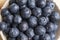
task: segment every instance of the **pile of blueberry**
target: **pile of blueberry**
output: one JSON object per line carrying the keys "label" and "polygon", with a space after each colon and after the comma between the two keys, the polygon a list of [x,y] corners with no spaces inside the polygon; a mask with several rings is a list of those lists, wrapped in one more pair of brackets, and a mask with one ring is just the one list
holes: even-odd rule
{"label": "pile of blueberry", "polygon": [[55,39],[56,35],[55,35],[58,27],[58,22],[60,18],[59,13],[58,12],[54,10],[55,6],[55,3],[54,2],[50,0],[51,1],[45,0],[10,0],[9,5],[9,7],[7,8],[2,9],[1,16],[2,14],[2,22],[0,22],[0,30],[2,30],[6,36],[8,40],[56,40],[56,37]]}

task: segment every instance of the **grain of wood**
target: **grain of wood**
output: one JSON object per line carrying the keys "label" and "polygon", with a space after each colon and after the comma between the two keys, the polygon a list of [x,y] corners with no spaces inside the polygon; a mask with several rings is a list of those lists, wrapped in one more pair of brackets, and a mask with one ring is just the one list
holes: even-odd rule
{"label": "grain of wood", "polygon": [[5,35],[4,35],[2,31],[0,31],[0,33],[1,39],[0,40],[6,40],[7,40]]}
{"label": "grain of wood", "polygon": [[6,0],[0,0],[0,9],[2,7]]}
{"label": "grain of wood", "polygon": [[[1,0],[3,1],[0,0],[0,2],[6,1],[5,2],[4,4],[1,3],[0,5],[2,5],[4,6],[0,7],[0,22],[2,22],[1,10],[2,10],[2,9],[7,7],[9,3],[9,0]],[[7,40],[6,36],[4,35],[2,31],[0,31],[0,35],[1,37],[0,38],[3,38],[1,39],[0,40]]]}
{"label": "grain of wood", "polygon": [[0,40],[2,40],[1,35],[0,36]]}
{"label": "grain of wood", "polygon": [[60,0],[53,0],[56,4],[59,9],[57,10],[60,10]]}

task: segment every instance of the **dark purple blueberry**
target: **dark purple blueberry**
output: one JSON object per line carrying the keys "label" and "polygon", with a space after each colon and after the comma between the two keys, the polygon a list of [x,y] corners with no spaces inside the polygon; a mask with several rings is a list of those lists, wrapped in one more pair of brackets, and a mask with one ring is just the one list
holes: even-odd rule
{"label": "dark purple blueberry", "polygon": [[10,5],[9,8],[9,9],[11,12],[12,13],[15,15],[16,14],[19,12],[19,6],[15,3],[14,3]]}
{"label": "dark purple blueberry", "polygon": [[37,18],[35,16],[31,16],[28,21],[29,22],[29,26],[32,27],[38,26],[37,25]]}
{"label": "dark purple blueberry", "polygon": [[11,28],[9,32],[9,36],[12,37],[17,37],[19,34],[19,30],[16,28]]}
{"label": "dark purple blueberry", "polygon": [[30,38],[32,38],[35,34],[34,35],[34,30],[31,28],[30,28],[26,31],[26,35]]}
{"label": "dark purple blueberry", "polygon": [[58,26],[58,25],[51,22],[49,22],[46,26],[47,32],[52,32],[57,30]]}
{"label": "dark purple blueberry", "polygon": [[51,40],[55,40],[56,36],[56,34],[52,32],[50,33],[49,34],[51,38]]}
{"label": "dark purple blueberry", "polygon": [[13,21],[13,15],[7,15],[7,16],[3,18],[3,22],[4,21],[8,23],[12,23]]}
{"label": "dark purple blueberry", "polygon": [[42,8],[46,6],[46,0],[37,0],[37,2],[36,3],[38,7]]}
{"label": "dark purple blueberry", "polygon": [[27,6],[30,8],[35,8],[36,4],[35,6],[35,0],[27,0]]}
{"label": "dark purple blueberry", "polygon": [[33,40],[39,40],[39,35],[35,35],[33,38]]}
{"label": "dark purple blueberry", "polygon": [[56,8],[55,7],[55,3],[51,1],[47,1],[47,2],[46,6],[50,7],[52,9]]}
{"label": "dark purple blueberry", "polygon": [[22,17],[19,15],[15,15],[14,19],[14,23],[19,24],[22,22]]}
{"label": "dark purple blueberry", "polygon": [[48,0],[46,1],[52,2],[54,0]]}
{"label": "dark purple blueberry", "polygon": [[25,21],[23,21],[19,26],[20,31],[26,31],[29,27],[27,22]]}
{"label": "dark purple blueberry", "polygon": [[16,0],[17,4],[20,6],[25,5],[27,2],[27,0]]}
{"label": "dark purple blueberry", "polygon": [[49,18],[47,17],[39,17],[38,20],[39,18],[38,23],[41,25],[45,25],[49,22]]}
{"label": "dark purple blueberry", "polygon": [[42,26],[37,26],[35,29],[35,33],[38,35],[45,35],[46,31],[46,29]]}
{"label": "dark purple blueberry", "polygon": [[17,39],[13,38],[9,37],[8,40],[15,40]]}
{"label": "dark purple blueberry", "polygon": [[0,28],[3,32],[4,30],[7,31],[8,27],[7,23],[3,22],[0,22]]}
{"label": "dark purple blueberry", "polygon": [[50,16],[52,12],[52,9],[49,7],[45,7],[43,10],[43,16]]}
{"label": "dark purple blueberry", "polygon": [[9,32],[10,27],[8,23],[2,22],[0,22],[0,29],[4,34],[8,34]]}
{"label": "dark purple blueberry", "polygon": [[10,6],[12,3],[16,3],[16,0],[10,0],[9,3]]}
{"label": "dark purple blueberry", "polygon": [[54,24],[54,31],[57,31],[58,29],[58,24]]}
{"label": "dark purple blueberry", "polygon": [[32,38],[28,38],[28,40],[34,40]]}
{"label": "dark purple blueberry", "polygon": [[24,9],[26,6],[27,5],[24,5],[20,6],[20,9]]}
{"label": "dark purple blueberry", "polygon": [[6,16],[10,14],[11,14],[8,9],[9,8],[4,8],[3,10],[2,8],[1,15],[5,17]]}
{"label": "dark purple blueberry", "polygon": [[49,34],[45,34],[44,38],[42,39],[45,40],[51,40],[51,38]]}
{"label": "dark purple blueberry", "polygon": [[21,16],[26,19],[30,17],[31,15],[31,10],[29,8],[25,7],[26,8],[23,8],[21,12]]}
{"label": "dark purple blueberry", "polygon": [[33,9],[32,12],[34,16],[39,17],[42,15],[42,9],[37,7]]}
{"label": "dark purple blueberry", "polygon": [[[57,20],[60,20],[60,16],[58,12],[54,11],[53,11],[50,17],[50,20],[53,22]],[[53,19],[53,20],[52,21],[52,19]]]}
{"label": "dark purple blueberry", "polygon": [[17,40],[28,40],[28,38],[24,33],[20,32],[19,37],[18,35]]}

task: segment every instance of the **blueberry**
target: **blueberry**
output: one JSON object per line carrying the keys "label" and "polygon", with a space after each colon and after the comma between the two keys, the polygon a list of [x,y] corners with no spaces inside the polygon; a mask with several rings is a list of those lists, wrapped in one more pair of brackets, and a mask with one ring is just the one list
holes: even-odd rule
{"label": "blueberry", "polygon": [[16,3],[16,0],[10,0],[9,3],[10,6],[12,3]]}
{"label": "blueberry", "polygon": [[35,34],[34,35],[34,30],[31,28],[30,28],[26,31],[26,35],[30,38],[32,38]]}
{"label": "blueberry", "polygon": [[42,39],[45,40],[51,40],[51,38],[49,34],[45,34],[44,38]]}
{"label": "blueberry", "polygon": [[25,7],[26,8],[22,9],[21,14],[22,17],[26,19],[30,17],[31,15],[31,10],[29,8]]}
{"label": "blueberry", "polygon": [[19,34],[19,30],[16,28],[11,28],[9,32],[9,36],[12,37],[17,37]]}
{"label": "blueberry", "polygon": [[45,7],[43,10],[44,14],[43,12],[43,16],[50,16],[53,10],[49,7]]}
{"label": "blueberry", "polygon": [[27,0],[27,4],[29,8],[35,8],[35,0]]}
{"label": "blueberry", "polygon": [[39,18],[38,22],[39,24],[44,26],[45,25],[49,22],[49,18],[47,17],[39,17],[38,20]]}
{"label": "blueberry", "polygon": [[13,21],[13,15],[6,15],[8,16],[4,17],[3,21],[7,22],[8,23],[12,23]]}
{"label": "blueberry", "polygon": [[54,24],[54,31],[57,31],[58,29],[58,24]]}
{"label": "blueberry", "polygon": [[42,8],[46,6],[46,0],[37,0],[37,2],[36,3],[38,7]]}
{"label": "blueberry", "polygon": [[29,27],[27,22],[25,21],[24,21],[19,25],[19,29],[22,31],[26,31]]}
{"label": "blueberry", "polygon": [[31,38],[27,39],[30,40],[34,40]]}
{"label": "blueberry", "polygon": [[39,40],[39,35],[35,35],[33,38],[33,40]]}
{"label": "blueberry", "polygon": [[42,15],[42,9],[37,7],[33,9],[32,12],[34,16],[39,17]]}
{"label": "blueberry", "polygon": [[25,5],[27,2],[27,0],[16,0],[17,4],[20,6]]}
{"label": "blueberry", "polygon": [[49,22],[46,26],[47,32],[52,32],[57,30],[58,26],[58,25],[51,22]]}
{"label": "blueberry", "polygon": [[37,18],[35,16],[31,16],[28,21],[29,22],[29,26],[32,27],[38,26],[37,25]]}
{"label": "blueberry", "polygon": [[54,35],[56,34],[52,32],[50,33],[49,34],[51,38],[51,40],[55,40],[56,35]]}
{"label": "blueberry", "polygon": [[22,22],[22,17],[19,15],[15,15],[14,19],[14,23],[18,24]]}
{"label": "blueberry", "polygon": [[9,8],[5,8],[1,10],[1,15],[5,17],[6,16],[10,14],[9,10],[7,9]]}
{"label": "blueberry", "polygon": [[42,26],[37,26],[35,29],[35,33],[38,35],[45,35],[46,31],[46,29]]}
{"label": "blueberry", "polygon": [[15,40],[17,39],[13,38],[9,37],[8,40]]}
{"label": "blueberry", "polygon": [[17,40],[28,40],[28,38],[24,33],[20,32],[19,37],[18,35]]}
{"label": "blueberry", "polygon": [[4,22],[0,22],[0,30],[3,31],[4,34],[8,34],[10,28],[9,24]]}
{"label": "blueberry", "polygon": [[19,13],[19,6],[15,3],[14,3],[10,5],[9,8],[11,12],[11,13],[16,14],[17,14],[18,11]]}
{"label": "blueberry", "polygon": [[[60,20],[60,16],[58,12],[54,11],[53,11],[50,17],[50,20],[53,22],[57,20]],[[52,19],[53,19],[53,20],[52,21]]]}
{"label": "blueberry", "polygon": [[47,2],[52,2],[54,0],[47,0]]}
{"label": "blueberry", "polygon": [[50,7],[52,9],[56,8],[55,7],[55,3],[51,1],[47,1],[47,2],[46,6]]}
{"label": "blueberry", "polygon": [[20,9],[24,9],[26,6],[27,5],[24,5],[20,6]]}
{"label": "blueberry", "polygon": [[8,24],[4,22],[0,22],[0,30],[7,32],[10,30],[7,28],[9,28]]}

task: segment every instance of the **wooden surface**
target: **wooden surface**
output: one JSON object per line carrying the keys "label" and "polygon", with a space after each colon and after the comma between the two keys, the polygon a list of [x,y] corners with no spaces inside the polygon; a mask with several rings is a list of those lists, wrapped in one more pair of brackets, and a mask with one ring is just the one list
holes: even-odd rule
{"label": "wooden surface", "polygon": [[[54,1],[56,5],[55,10],[59,12],[60,14],[60,0],[52,0]],[[59,23],[59,27],[56,34],[56,40],[60,40],[60,21]],[[8,0],[4,5],[5,6],[1,8],[7,7],[6,3],[7,4],[8,4]],[[1,21],[1,14],[0,16],[0,23]],[[1,37],[0,40],[2,40]],[[6,39],[4,38],[3,38],[4,40]],[[1,34],[3,34],[2,32]]]}
{"label": "wooden surface", "polygon": [[1,35],[0,36],[0,40],[2,40]]}
{"label": "wooden surface", "polygon": [[0,9],[2,7],[6,0],[0,0]]}

